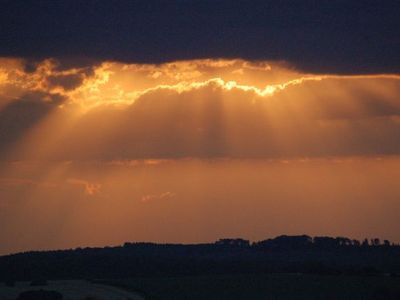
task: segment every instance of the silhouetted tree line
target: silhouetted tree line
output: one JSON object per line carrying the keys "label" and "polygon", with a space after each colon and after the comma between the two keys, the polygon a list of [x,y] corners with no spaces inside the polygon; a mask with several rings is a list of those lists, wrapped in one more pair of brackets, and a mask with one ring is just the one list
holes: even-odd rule
{"label": "silhouetted tree line", "polygon": [[325,236],[317,237],[312,238],[312,237],[306,235],[294,236],[289,236],[283,235],[272,239],[268,239],[263,241],[257,242],[252,244],[253,247],[269,248],[298,249],[304,248],[319,249],[336,249],[346,247],[356,247],[354,248],[363,247],[399,247],[387,240],[384,240],[382,244],[379,238],[369,239],[365,239],[361,242],[355,239],[351,239],[344,237],[329,237]]}
{"label": "silhouetted tree line", "polygon": [[306,235],[294,236],[281,235],[275,238],[252,243],[243,239],[221,239],[214,243],[202,244],[166,244],[144,243],[126,243],[122,246],[98,248],[80,248],[69,250],[27,252],[4,256],[0,257],[0,279],[7,282],[11,280],[58,279],[84,278],[88,279],[103,278],[115,278],[141,276],[168,276],[237,273],[251,273],[292,272],[322,274],[385,274],[395,276],[400,273],[400,246],[386,241],[381,242],[377,239],[359,241],[341,237],[311,237]]}

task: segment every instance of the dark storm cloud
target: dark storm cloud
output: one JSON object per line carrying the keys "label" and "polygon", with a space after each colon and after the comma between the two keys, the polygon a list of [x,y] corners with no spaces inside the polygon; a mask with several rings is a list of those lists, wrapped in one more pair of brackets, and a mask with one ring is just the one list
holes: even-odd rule
{"label": "dark storm cloud", "polygon": [[306,71],[336,73],[361,73],[400,72],[400,1],[343,1],[312,0],[298,1],[279,0],[253,1],[203,0],[157,1],[153,0],[139,1],[12,1],[1,1],[0,18],[0,56],[17,56],[35,59],[47,57],[70,58],[83,60],[112,60],[153,63],[176,60],[210,57],[238,57],[255,60],[285,60]]}

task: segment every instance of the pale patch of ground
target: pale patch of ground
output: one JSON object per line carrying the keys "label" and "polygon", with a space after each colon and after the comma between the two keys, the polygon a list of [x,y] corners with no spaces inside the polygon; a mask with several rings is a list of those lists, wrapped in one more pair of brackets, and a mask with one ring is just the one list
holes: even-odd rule
{"label": "pale patch of ground", "polygon": [[137,294],[114,287],[98,284],[93,284],[87,281],[79,280],[62,280],[58,281],[48,281],[48,285],[44,286],[30,286],[30,282],[16,282],[15,287],[7,287],[2,283],[0,283],[0,300],[15,300],[21,292],[29,290],[52,290],[60,292],[63,296],[63,300],[85,300],[86,297],[91,297],[87,299],[100,300],[144,300],[144,297]]}

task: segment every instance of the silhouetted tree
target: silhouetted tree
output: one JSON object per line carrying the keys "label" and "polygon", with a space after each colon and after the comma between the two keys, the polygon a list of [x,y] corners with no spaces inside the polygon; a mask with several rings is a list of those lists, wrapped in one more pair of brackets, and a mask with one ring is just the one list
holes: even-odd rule
{"label": "silhouetted tree", "polygon": [[247,247],[251,244],[250,243],[248,240],[240,239],[242,238],[239,238],[235,239],[221,239],[214,243],[217,245],[233,246],[242,247]]}
{"label": "silhouetted tree", "polygon": [[270,241],[270,244],[275,247],[285,249],[299,249],[307,247],[311,245],[312,243],[312,238],[306,235],[294,236],[289,236],[283,235],[275,238]]}
{"label": "silhouetted tree", "polygon": [[334,240],[336,240],[337,246],[350,246],[351,244],[351,240],[347,238],[343,237],[338,237]]}
{"label": "silhouetted tree", "polygon": [[375,239],[371,239],[371,246],[379,246],[380,244],[380,239],[378,238],[373,238]]}
{"label": "silhouetted tree", "polygon": [[328,249],[337,247],[337,241],[335,238],[329,237],[314,237],[313,242],[316,247],[324,249]]}

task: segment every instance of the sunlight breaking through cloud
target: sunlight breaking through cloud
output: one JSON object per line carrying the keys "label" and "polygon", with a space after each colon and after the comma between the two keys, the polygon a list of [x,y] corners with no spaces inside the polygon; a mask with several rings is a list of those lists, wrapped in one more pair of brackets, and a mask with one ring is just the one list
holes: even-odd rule
{"label": "sunlight breaking through cloud", "polygon": [[[370,233],[398,240],[399,187],[397,183],[400,161],[400,76],[395,74],[356,75],[310,74],[298,71],[284,62],[252,62],[238,59],[234,60],[211,59],[175,62],[157,65],[102,62],[70,67],[63,62],[52,59],[35,62],[19,59],[2,58],[0,64],[0,243],[0,253],[26,249],[32,245],[32,236],[42,235],[37,248],[50,246],[69,247],[84,242],[90,245],[122,242],[128,240],[177,240],[191,242],[207,241],[225,235],[236,234],[259,240],[265,235],[285,232],[319,234],[341,234],[360,237]],[[11,235],[20,235],[20,243],[6,244]],[[354,213],[361,206],[363,211]]]}

